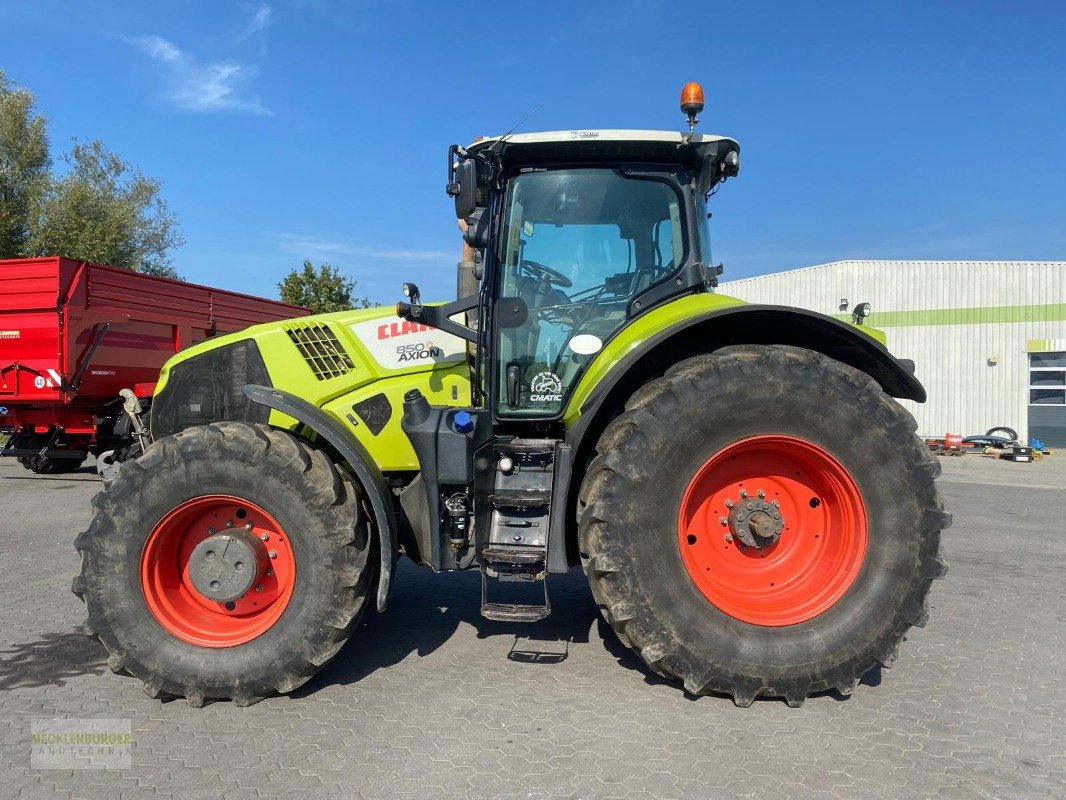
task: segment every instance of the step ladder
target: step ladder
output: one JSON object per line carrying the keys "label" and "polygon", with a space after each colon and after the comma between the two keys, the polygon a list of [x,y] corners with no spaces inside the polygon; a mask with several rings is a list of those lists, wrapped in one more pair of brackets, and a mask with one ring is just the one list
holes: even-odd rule
{"label": "step ladder", "polygon": [[[493,514],[488,544],[481,553],[482,615],[489,620],[516,622],[535,622],[549,616],[551,608],[547,585],[547,541],[551,500],[551,484],[555,441],[523,440],[500,445],[496,448],[498,456],[510,460],[514,470],[498,473],[494,490],[487,498]],[[543,604],[508,603],[489,601],[489,581],[500,583],[540,583],[543,591]]]}

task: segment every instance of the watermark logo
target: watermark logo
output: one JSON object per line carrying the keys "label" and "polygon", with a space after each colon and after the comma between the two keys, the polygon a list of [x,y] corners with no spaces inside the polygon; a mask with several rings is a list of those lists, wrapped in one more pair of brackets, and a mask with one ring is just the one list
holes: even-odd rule
{"label": "watermark logo", "polygon": [[88,719],[64,718],[60,719],[36,719],[31,721],[30,742],[30,768],[39,769],[131,769],[131,750],[132,742],[131,719]]}

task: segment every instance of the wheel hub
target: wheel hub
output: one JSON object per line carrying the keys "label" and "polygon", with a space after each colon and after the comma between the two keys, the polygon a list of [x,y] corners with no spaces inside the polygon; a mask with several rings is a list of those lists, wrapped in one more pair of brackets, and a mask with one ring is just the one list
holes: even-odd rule
{"label": "wheel hub", "polygon": [[720,611],[748,624],[776,627],[798,624],[825,612],[845,594],[861,572],[866,552],[868,525],[863,496],[847,469],[829,451],[809,440],[782,434],[765,434],[743,438],[713,453],[692,477],[682,497],[678,518],[678,543],[685,568],[697,590]]}
{"label": "wheel hub", "polygon": [[763,497],[765,493],[760,489],[758,497],[751,498],[744,492],[738,500],[732,501],[726,523],[735,538],[739,539],[745,546],[756,548],[765,548],[777,542],[785,525],[778,504],[765,501]]}
{"label": "wheel hub", "polygon": [[295,555],[287,534],[272,515],[254,503],[230,495],[205,495],[184,501],[164,516],[148,535],[141,556],[141,585],[146,604],[157,622],[179,640],[202,647],[233,647],[249,641],[269,630],[282,616],[294,591],[296,572]]}
{"label": "wheel hub", "polygon": [[208,599],[223,603],[233,601],[245,595],[268,568],[269,557],[266,545],[256,536],[245,530],[235,530],[209,536],[195,547],[189,559],[188,568],[189,578],[195,590]]}

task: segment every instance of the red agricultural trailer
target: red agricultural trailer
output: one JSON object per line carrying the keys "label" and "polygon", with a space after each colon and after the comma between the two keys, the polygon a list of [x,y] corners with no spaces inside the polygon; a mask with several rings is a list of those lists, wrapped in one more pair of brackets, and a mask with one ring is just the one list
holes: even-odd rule
{"label": "red agricultural trailer", "polygon": [[[14,457],[36,473],[53,473],[74,470],[91,454],[98,456],[112,450],[114,460],[124,460],[137,446],[136,433],[146,413],[161,366],[177,351],[218,334],[233,332],[257,323],[307,315],[308,308],[61,257],[0,260],[0,428],[13,433],[0,456]],[[128,403],[119,393],[132,388]]]}

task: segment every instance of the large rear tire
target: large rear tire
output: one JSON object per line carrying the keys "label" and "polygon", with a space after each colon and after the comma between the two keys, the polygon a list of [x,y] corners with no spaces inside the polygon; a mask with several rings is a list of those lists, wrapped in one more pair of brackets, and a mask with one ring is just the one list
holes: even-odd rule
{"label": "large rear tire", "polygon": [[[266,427],[226,422],[190,429],[152,444],[141,458],[123,464],[109,489],[93,497],[94,514],[88,530],[75,540],[82,557],[82,571],[72,589],[87,605],[86,633],[98,638],[110,652],[109,667],[140,677],[149,696],[183,696],[196,707],[211,699],[231,699],[238,705],[249,705],[275,692],[288,693],[305,682],[340,650],[368,605],[375,570],[374,541],[361,488],[322,453],[289,434]],[[217,576],[226,590],[230,580],[245,580],[232,596],[210,597]],[[250,553],[252,558],[226,561],[228,573],[208,572],[232,553]],[[215,553],[210,547],[217,542],[227,549]]]}
{"label": "large rear tire", "polygon": [[926,598],[932,580],[946,573],[939,549],[940,530],[951,524],[933,485],[941,466],[915,434],[915,420],[868,376],[817,353],[793,347],[737,346],[683,361],[639,390],[603,433],[580,490],[579,546],[595,599],[612,628],[654,671],[681,680],[690,694],[725,693],[745,707],[758,696],[782,697],[794,707],[812,693],[832,689],[850,695],[862,675],[877,664],[892,666],[905,631],[927,621]]}

